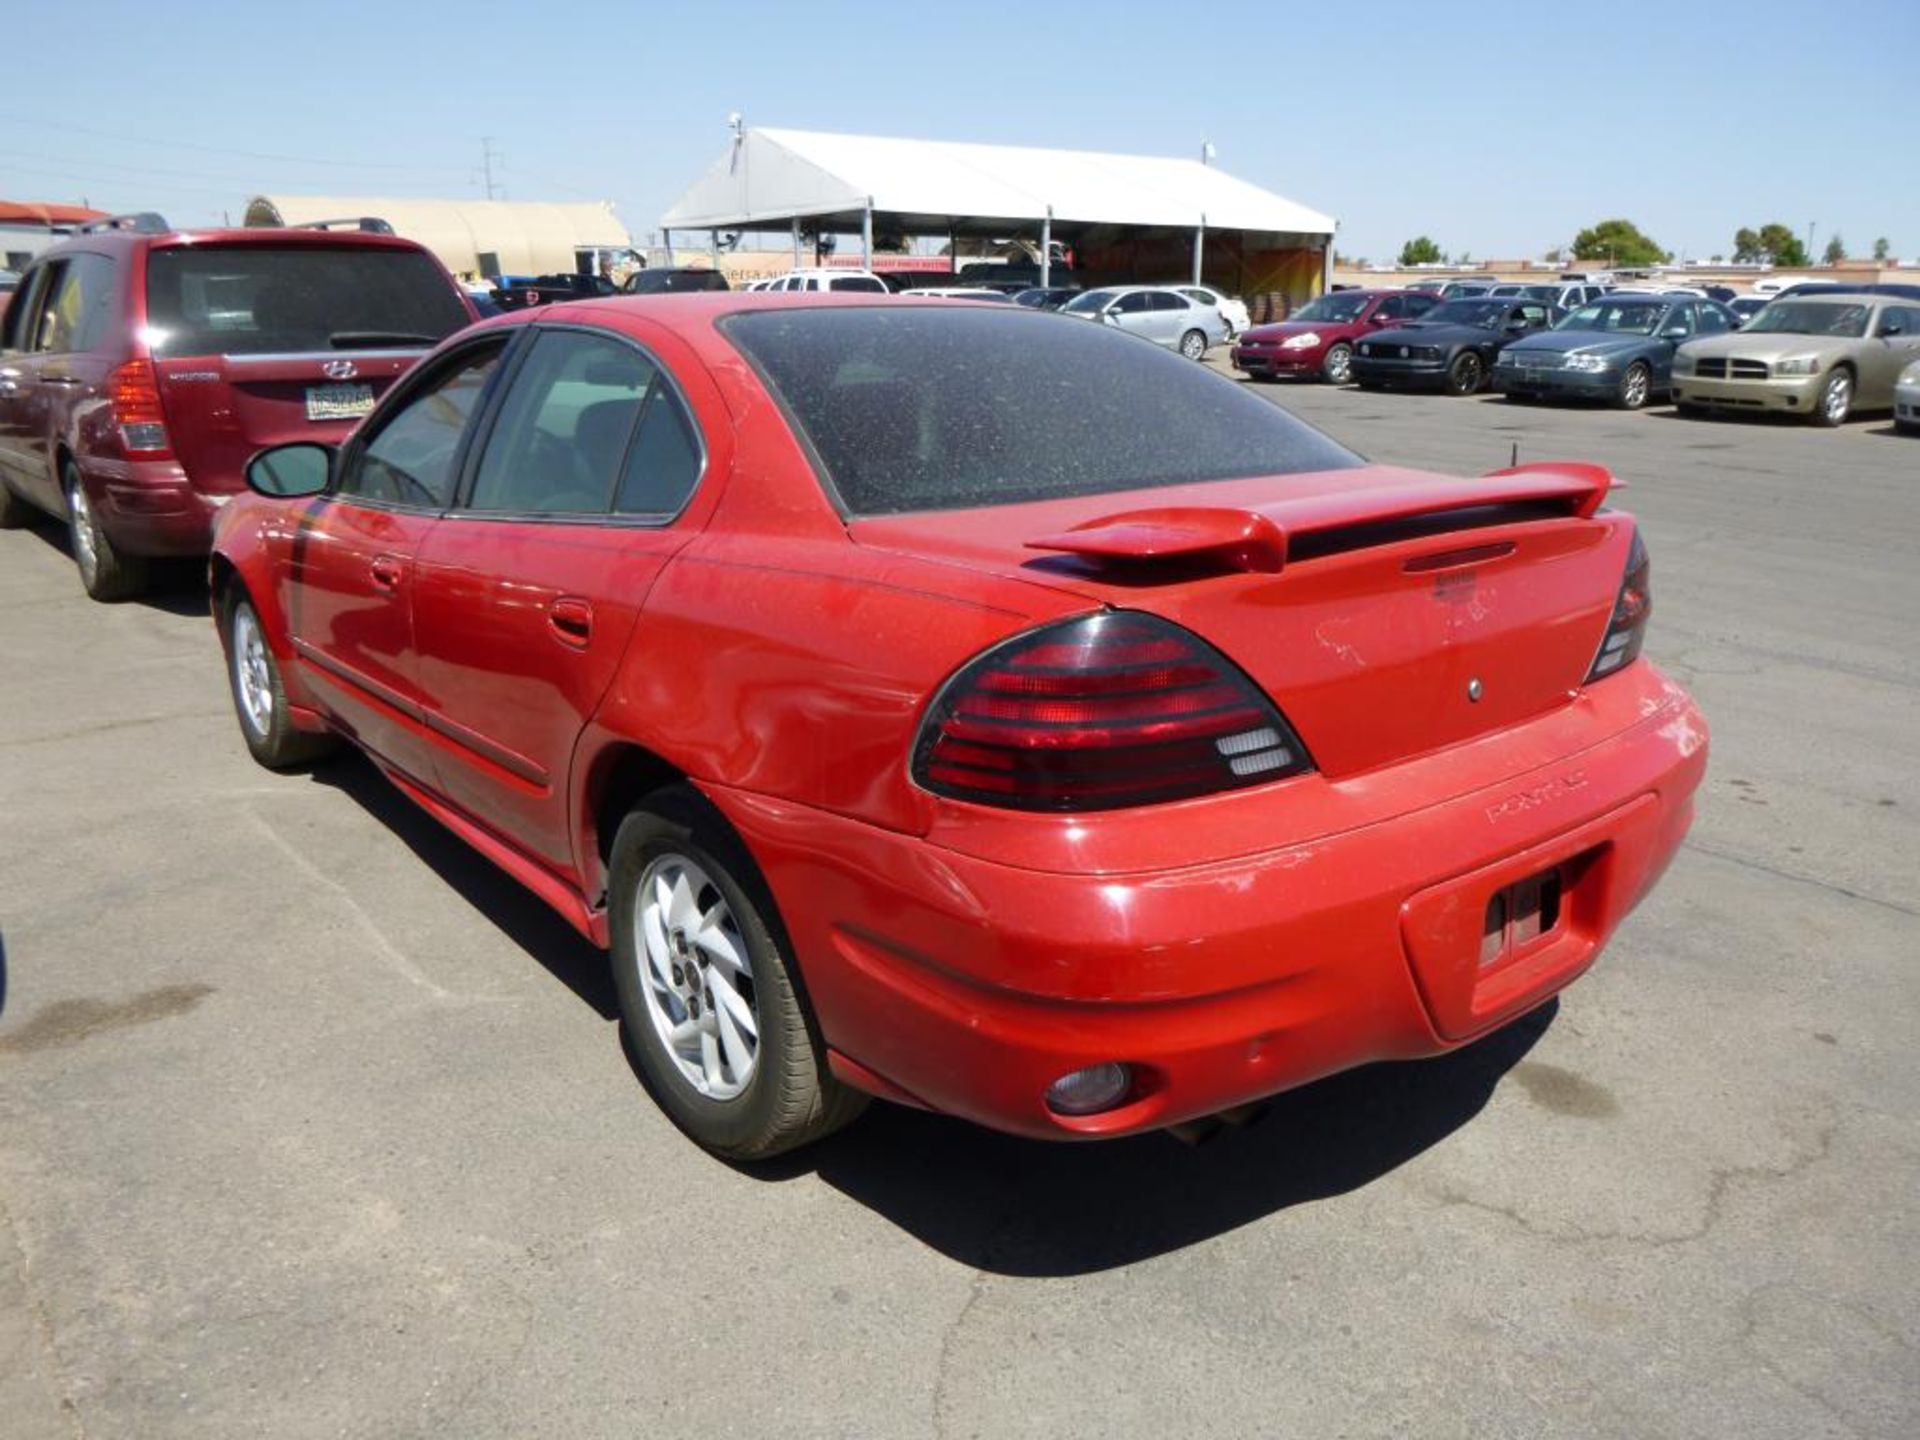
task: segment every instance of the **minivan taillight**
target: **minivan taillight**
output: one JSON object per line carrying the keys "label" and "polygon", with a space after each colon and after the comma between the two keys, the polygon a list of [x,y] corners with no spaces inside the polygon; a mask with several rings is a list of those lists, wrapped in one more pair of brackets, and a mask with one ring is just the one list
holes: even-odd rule
{"label": "minivan taillight", "polygon": [[1636,528],[1629,552],[1625,575],[1617,595],[1608,629],[1587,677],[1590,682],[1624,667],[1640,655],[1651,606],[1649,555]]}
{"label": "minivan taillight", "polygon": [[155,370],[149,360],[136,359],[124,363],[110,374],[107,385],[112,422],[118,429],[123,447],[128,454],[148,458],[163,456],[171,449]]}
{"label": "minivan taillight", "polygon": [[954,675],[939,692],[922,725],[912,762],[915,781],[936,794],[1002,807],[1051,811],[1099,810],[1175,800],[1262,783],[1312,768],[1303,746],[1273,704],[1230,662],[1193,634],[1153,616],[1124,611],[1095,614],[1030,631],[981,655]]}

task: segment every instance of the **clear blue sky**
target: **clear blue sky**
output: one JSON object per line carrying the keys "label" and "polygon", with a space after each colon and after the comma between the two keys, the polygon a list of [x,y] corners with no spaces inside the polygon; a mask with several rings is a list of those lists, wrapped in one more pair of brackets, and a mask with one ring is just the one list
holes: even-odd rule
{"label": "clear blue sky", "polygon": [[235,3],[92,0],[10,6],[0,100],[0,196],[160,209],[178,224],[214,223],[259,191],[478,196],[482,135],[494,139],[498,180],[513,199],[610,199],[638,238],[724,148],[729,110],[761,125],[1161,154],[1194,154],[1209,137],[1225,170],[1339,217],[1343,252],[1384,259],[1416,232],[1484,259],[1538,255],[1598,218],[1625,216],[1688,258],[1729,251],[1735,228],[1777,220],[1823,245],[1836,228],[1859,255],[1885,235],[1898,256],[1920,257],[1920,196],[1911,161],[1920,0],[1863,0],[1822,7],[1782,0],[1649,6],[1373,3],[909,5],[576,3],[502,8],[419,0]]}

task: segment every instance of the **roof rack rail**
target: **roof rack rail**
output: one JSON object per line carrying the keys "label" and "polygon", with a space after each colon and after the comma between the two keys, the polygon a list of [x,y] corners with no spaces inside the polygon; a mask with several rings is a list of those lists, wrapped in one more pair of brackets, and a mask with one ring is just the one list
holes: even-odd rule
{"label": "roof rack rail", "polygon": [[395,232],[390,222],[378,216],[357,216],[315,220],[298,223],[290,228],[306,228],[322,230],[349,228],[365,233],[391,235]]}
{"label": "roof rack rail", "polygon": [[171,229],[164,217],[157,213],[149,211],[116,215],[80,226],[77,233],[85,235],[113,231],[131,231],[144,234],[166,233]]}

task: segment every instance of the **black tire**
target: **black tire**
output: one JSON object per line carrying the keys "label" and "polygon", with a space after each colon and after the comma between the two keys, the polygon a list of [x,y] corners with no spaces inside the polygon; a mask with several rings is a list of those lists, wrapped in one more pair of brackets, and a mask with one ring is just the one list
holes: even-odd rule
{"label": "black tire", "polygon": [[1920,421],[1909,420],[1896,418],[1894,422],[1894,429],[1901,434],[1915,436],[1920,436]]}
{"label": "black tire", "polygon": [[[279,670],[251,599],[236,587],[228,593],[222,606],[221,625],[230,691],[242,736],[255,761],[271,770],[285,770],[305,766],[334,752],[340,746],[338,738],[330,734],[311,734],[295,730],[290,723],[287,700]],[[249,678],[265,701],[260,716],[254,714],[244,693]]]}
{"label": "black tire", "polygon": [[1635,361],[1626,368],[1614,397],[1615,408],[1631,411],[1644,408],[1652,395],[1652,384],[1650,367],[1644,361]]}
{"label": "black tire", "polygon": [[1323,361],[1321,374],[1326,383],[1343,386],[1352,379],[1352,347],[1345,342],[1337,342],[1328,349]]}
{"label": "black tire", "polygon": [[1814,423],[1823,427],[1836,428],[1844,424],[1852,413],[1855,382],[1853,372],[1845,366],[1835,366],[1822,385],[1811,416]]}
{"label": "black tire", "polygon": [[34,507],[14,493],[4,480],[0,480],[0,529],[16,529],[25,527],[32,523],[35,513]]}
{"label": "black tire", "polygon": [[110,602],[128,599],[146,590],[148,583],[148,561],[143,557],[126,554],[116,547],[99,524],[93,512],[92,503],[71,460],[63,467],[62,480],[67,503],[71,550],[86,593],[95,601]]}
{"label": "black tire", "polygon": [[1485,362],[1477,352],[1470,349],[1461,352],[1449,365],[1445,379],[1446,393],[1459,397],[1469,396],[1478,392],[1486,384],[1487,368]]}
{"label": "black tire", "polygon": [[1675,401],[1675,410],[1680,417],[1692,420],[1704,419],[1708,412],[1708,407],[1692,403]]}
{"label": "black tire", "polygon": [[1180,339],[1178,348],[1180,353],[1191,360],[1200,361],[1204,360],[1208,345],[1205,333],[1198,329],[1186,331]]}
{"label": "black tire", "polygon": [[[728,1160],[762,1160],[816,1141],[858,1117],[869,1098],[834,1079],[772,898],[744,846],[719,814],[691,786],[677,785],[650,794],[621,823],[612,848],[609,883],[612,967],[625,1029],[650,1091],[670,1119],[703,1148]],[[722,913],[745,952],[745,992],[759,1030],[750,1076],[736,1095],[721,1099],[702,1092],[683,1070],[653,1018],[655,1005],[671,1024],[665,987],[649,980],[641,891],[650,877],[686,872],[687,863],[707,881],[693,901],[703,915]],[[688,984],[698,986],[693,960],[705,971],[710,964],[680,927],[664,940],[685,961]],[[680,1006],[684,1022],[699,1023],[698,992]],[[711,989],[707,991],[707,1012],[717,1017]]]}
{"label": "black tire", "polygon": [[1377,392],[1386,388],[1383,381],[1364,379],[1358,379],[1355,383],[1360,390],[1372,392]]}

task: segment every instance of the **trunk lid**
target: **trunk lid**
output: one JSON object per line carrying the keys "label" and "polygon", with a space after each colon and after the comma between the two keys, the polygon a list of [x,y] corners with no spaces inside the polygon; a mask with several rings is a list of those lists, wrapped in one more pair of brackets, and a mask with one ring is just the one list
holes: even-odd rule
{"label": "trunk lid", "polygon": [[1503,728],[1566,703],[1583,683],[1605,630],[1624,571],[1631,526],[1598,508],[1613,480],[1599,467],[1560,463],[1520,467],[1471,481],[1388,468],[1171,487],[1144,496],[1111,494],[966,511],[932,512],[854,520],[848,529],[856,543],[1065,589],[1098,604],[1150,612],[1194,631],[1231,658],[1279,705],[1324,773],[1336,777],[1372,769]]}
{"label": "trunk lid", "polygon": [[209,493],[232,493],[244,488],[244,466],[254,453],[267,446],[302,440],[339,444],[392,383],[426,352],[419,349],[156,358],[154,366],[173,450],[196,488]]}

